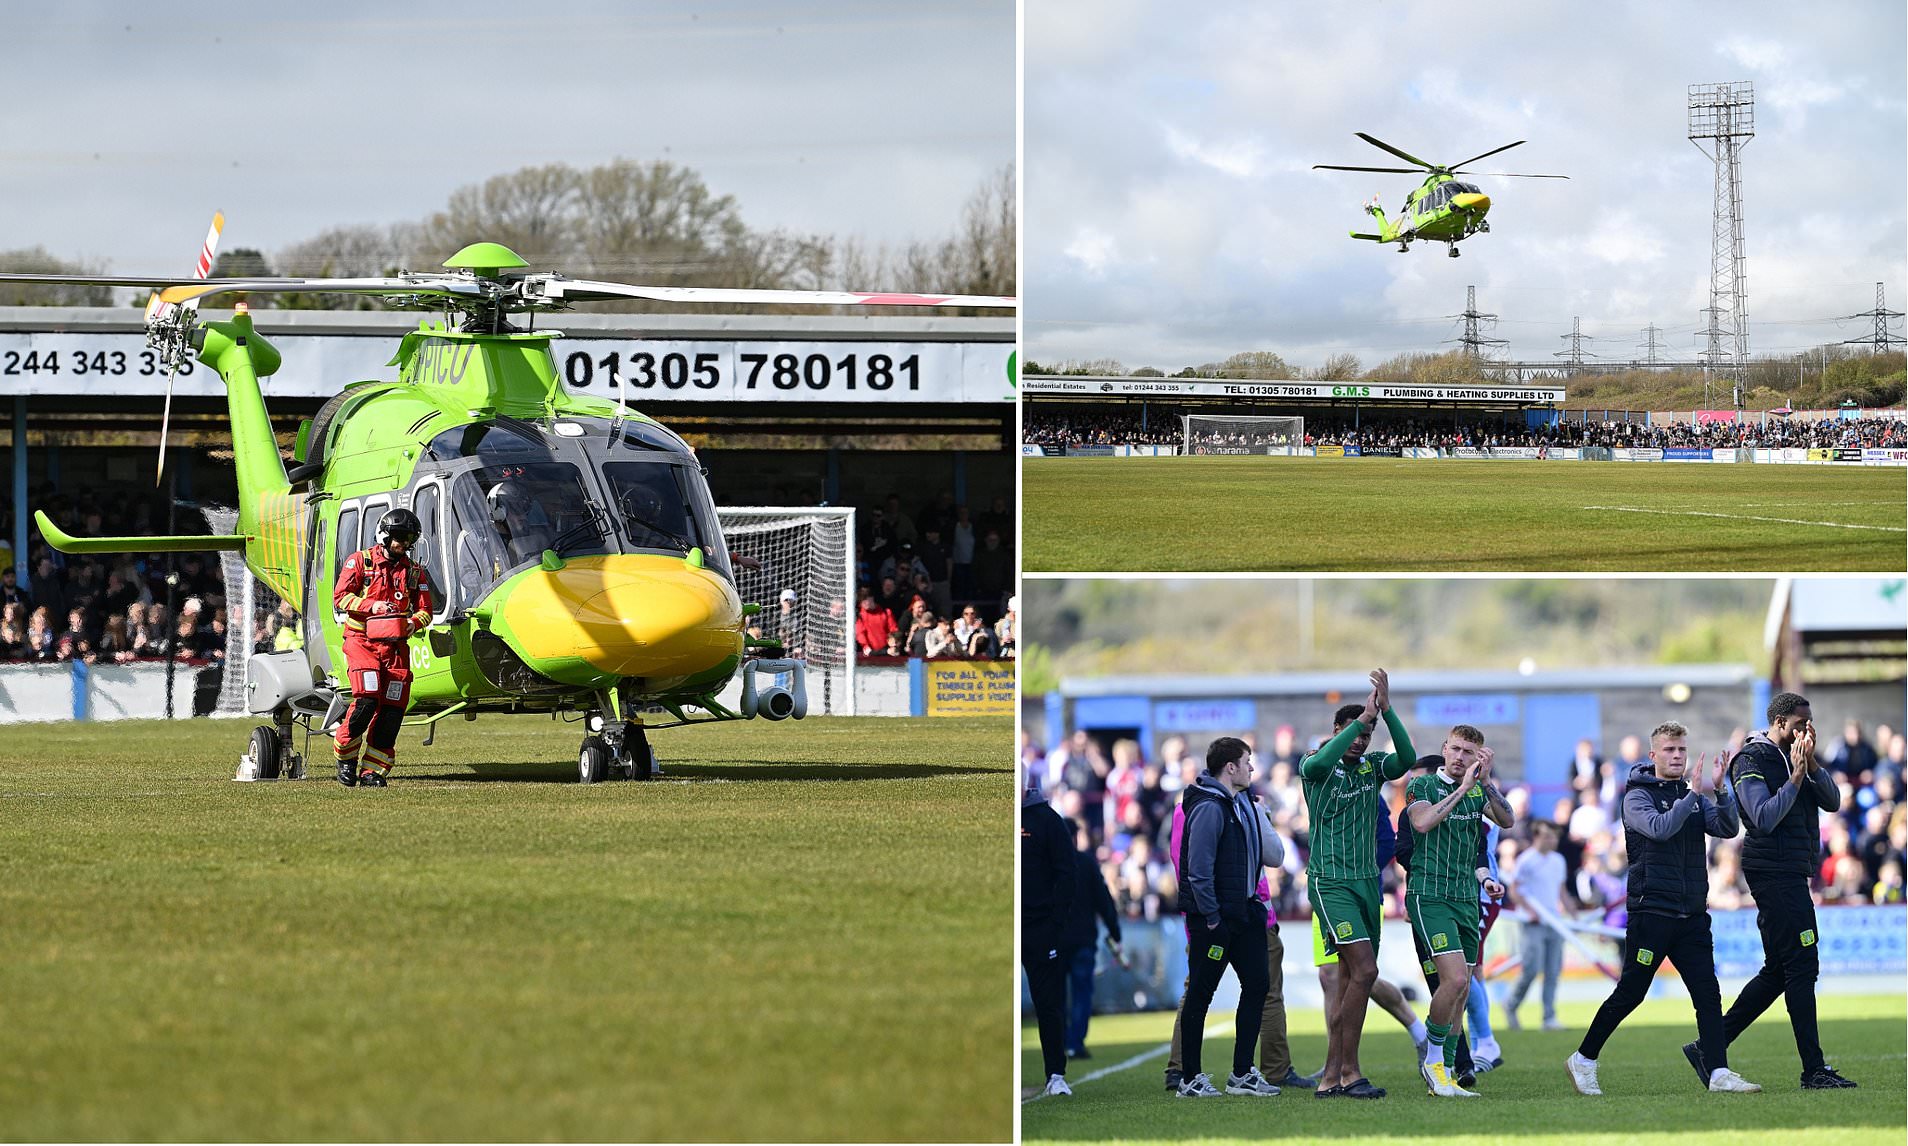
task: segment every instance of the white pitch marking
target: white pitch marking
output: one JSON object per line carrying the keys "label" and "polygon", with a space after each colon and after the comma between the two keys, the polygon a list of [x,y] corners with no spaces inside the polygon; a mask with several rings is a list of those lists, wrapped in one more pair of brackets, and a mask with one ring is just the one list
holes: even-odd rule
{"label": "white pitch marking", "polygon": [[[1078,1086],[1123,1071],[1170,1053],[1171,1047],[1170,1042],[1149,1051],[1142,1053],[1120,1063],[1090,1072],[1069,1085]],[[1233,1029],[1233,1022],[1225,1022],[1206,1031],[1206,1037],[1222,1036]],[[1044,1090],[1023,1100],[1023,1105],[1046,1097]]]}
{"label": "white pitch marking", "polygon": [[1838,528],[1908,533],[1908,528],[1807,520],[1751,515],[1683,510],[1674,510],[1621,506],[1585,506],[1583,510],[1597,510],[1681,516],[1695,516]]}

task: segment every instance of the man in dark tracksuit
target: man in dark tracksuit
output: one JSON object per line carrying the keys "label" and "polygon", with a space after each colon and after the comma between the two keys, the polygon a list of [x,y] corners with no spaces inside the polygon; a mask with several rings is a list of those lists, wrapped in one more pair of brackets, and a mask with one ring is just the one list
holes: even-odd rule
{"label": "man in dark tracksuit", "polygon": [[[1725,1042],[1733,1042],[1781,995],[1785,1000],[1802,1066],[1801,1085],[1804,1089],[1850,1088],[1857,1085],[1826,1066],[1818,1038],[1815,991],[1818,968],[1816,917],[1809,884],[1820,860],[1819,814],[1839,811],[1841,794],[1832,776],[1815,760],[1815,736],[1808,701],[1795,693],[1782,693],[1772,698],[1767,713],[1771,727],[1748,738],[1732,769],[1746,831],[1740,866],[1756,904],[1765,961],[1724,1017]],[[1700,1072],[1705,1062],[1692,1054],[1692,1062]]]}
{"label": "man in dark tracksuit", "polygon": [[1180,904],[1185,908],[1190,975],[1180,1015],[1184,1080],[1176,1093],[1183,1098],[1217,1097],[1222,1093],[1202,1070],[1203,1029],[1208,1008],[1226,966],[1232,966],[1240,984],[1232,1068],[1224,1092],[1268,1097],[1280,1093],[1253,1063],[1269,980],[1266,904],[1256,897],[1263,857],[1259,815],[1248,792],[1254,764],[1250,747],[1236,737],[1219,737],[1208,748],[1206,772],[1181,795],[1185,821],[1178,868],[1185,875]]}
{"label": "man in dark tracksuit", "polygon": [[1707,873],[1705,835],[1732,839],[1741,829],[1734,796],[1725,774],[1728,753],[1720,754],[1711,773],[1705,770],[1705,756],[1688,766],[1685,726],[1670,720],[1651,732],[1649,762],[1636,764],[1629,775],[1622,804],[1622,817],[1629,860],[1626,933],[1619,981],[1597,1013],[1578,1050],[1566,1062],[1574,1087],[1583,1095],[1600,1095],[1596,1059],[1619,1023],[1641,1003],[1656,972],[1665,959],[1672,960],[1692,999],[1710,1091],[1747,1093],[1761,1090],[1727,1068],[1719,985],[1715,972],[1711,923],[1707,910]]}
{"label": "man in dark tracksuit", "polygon": [[1061,938],[1062,962],[1066,970],[1068,990],[1066,1046],[1068,1056],[1079,1060],[1090,1057],[1085,1041],[1091,1015],[1099,932],[1097,920],[1104,920],[1116,950],[1121,940],[1119,915],[1110,890],[1092,852],[1084,824],[1077,828],[1074,860],[1077,882],[1074,896],[1063,926]]}
{"label": "man in dark tracksuit", "polygon": [[1065,967],[1061,957],[1061,932],[1076,889],[1077,880],[1071,836],[1063,820],[1042,795],[1038,783],[1030,780],[1023,798],[1021,834],[1021,960],[1026,971],[1039,1027],[1047,1095],[1071,1094],[1064,1078],[1066,1062],[1064,1039]]}

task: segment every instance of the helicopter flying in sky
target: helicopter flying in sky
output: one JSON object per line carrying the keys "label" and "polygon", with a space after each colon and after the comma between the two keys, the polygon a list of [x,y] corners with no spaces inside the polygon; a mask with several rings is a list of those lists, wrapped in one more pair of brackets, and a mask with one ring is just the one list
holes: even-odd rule
{"label": "helicopter flying in sky", "polygon": [[[1364,207],[1379,223],[1379,233],[1350,232],[1352,238],[1385,243],[1398,242],[1400,252],[1409,250],[1410,243],[1419,239],[1446,242],[1450,258],[1459,257],[1458,242],[1474,234],[1490,231],[1486,217],[1492,200],[1475,185],[1458,179],[1466,165],[1523,144],[1522,140],[1507,144],[1448,166],[1429,163],[1361,131],[1354,134],[1372,145],[1418,166],[1412,168],[1351,166],[1320,164],[1313,169],[1408,174],[1428,172],[1421,186],[1408,194],[1402,212],[1396,219],[1387,218],[1375,195]],[[1568,179],[1565,175],[1544,174],[1483,173],[1490,177]]]}
{"label": "helicopter flying in sky", "polygon": [[[47,543],[65,553],[233,551],[302,616],[304,648],[251,656],[246,684],[249,710],[270,720],[254,729],[248,753],[262,777],[303,776],[304,759],[292,751],[293,727],[324,734],[337,726],[352,698],[342,682],[344,628],[332,605],[334,581],[346,557],[371,544],[386,511],[409,508],[424,525],[413,554],[431,570],[440,597],[429,625],[411,636],[411,726],[499,711],[580,713],[587,729],[578,754],[580,781],[648,778],[657,766],[648,731],[690,723],[806,715],[804,665],[775,642],[746,632],[759,605],[742,601],[704,470],[684,439],[620,401],[574,395],[563,385],[550,350],[558,331],[521,328],[510,319],[597,301],[639,299],[686,303],[1015,308],[1006,297],[636,286],[533,271],[506,246],[481,241],[456,252],[439,272],[356,279],[215,279],[0,275],[0,281],[136,287],[156,292],[147,312],[147,342],[174,372],[195,358],[218,373],[226,387],[239,501],[235,533],[209,536],[74,537],[37,511],[34,519]],[[274,436],[258,380],[276,372],[282,359],[241,301],[230,319],[199,321],[196,305],[208,297],[291,292],[363,294],[440,311],[403,336],[391,362],[399,376],[347,384],[300,426],[289,469]],[[718,695],[740,673],[741,703],[732,709]]]}

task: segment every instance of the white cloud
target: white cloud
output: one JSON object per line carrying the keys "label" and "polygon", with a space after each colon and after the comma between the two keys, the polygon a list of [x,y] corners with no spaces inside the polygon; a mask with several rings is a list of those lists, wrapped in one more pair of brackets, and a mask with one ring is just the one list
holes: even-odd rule
{"label": "white cloud", "polygon": [[1096,277],[1103,276],[1107,267],[1116,257],[1116,241],[1113,236],[1095,227],[1087,226],[1080,228],[1064,249],[1065,254],[1080,263],[1087,273]]}
{"label": "white cloud", "polygon": [[1263,171],[1264,149],[1258,141],[1249,139],[1226,142],[1205,142],[1169,125],[1164,129],[1168,148],[1176,157],[1211,168],[1225,174],[1241,178],[1251,178]]}

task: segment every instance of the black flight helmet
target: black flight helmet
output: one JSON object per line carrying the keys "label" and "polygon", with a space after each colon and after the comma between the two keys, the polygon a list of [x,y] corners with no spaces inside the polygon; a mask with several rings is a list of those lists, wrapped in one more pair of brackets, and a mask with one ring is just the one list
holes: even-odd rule
{"label": "black flight helmet", "polygon": [[409,546],[414,546],[421,535],[421,521],[410,509],[398,508],[385,513],[379,523],[377,534],[380,543],[387,543],[392,540],[400,541]]}

